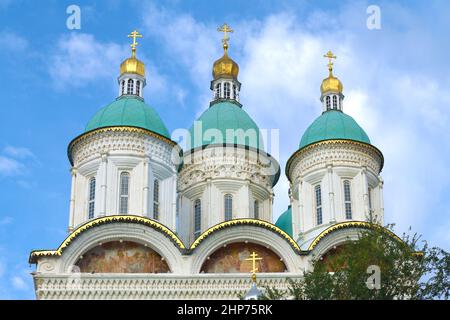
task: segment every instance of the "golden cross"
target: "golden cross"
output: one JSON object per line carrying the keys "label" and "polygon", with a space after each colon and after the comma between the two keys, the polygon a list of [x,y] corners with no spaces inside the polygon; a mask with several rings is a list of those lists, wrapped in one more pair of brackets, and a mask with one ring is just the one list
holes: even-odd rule
{"label": "golden cross", "polygon": [[133,41],[131,45],[130,45],[132,49],[132,55],[133,57],[135,56],[136,46],[139,44],[136,42],[136,38],[142,38],[143,36],[137,30],[133,30],[128,36],[128,37],[133,39]]}
{"label": "golden cross", "polygon": [[229,27],[225,22],[222,26],[217,29],[218,32],[222,32],[224,33],[224,37],[222,41],[224,45],[224,49],[226,47],[228,47],[228,43],[229,37],[227,35],[228,33],[232,33],[235,31]]}
{"label": "golden cross", "polygon": [[263,259],[263,258],[257,256],[259,255],[255,252],[252,252],[250,256],[251,257],[244,260],[251,261],[252,261],[252,270],[250,272],[254,274],[258,271],[258,268],[256,266],[256,261],[259,261]]}
{"label": "golden cross", "polygon": [[333,65],[332,59],[336,59],[336,56],[330,51],[329,51],[322,57],[324,57],[329,59],[328,68],[330,72],[331,73]]}

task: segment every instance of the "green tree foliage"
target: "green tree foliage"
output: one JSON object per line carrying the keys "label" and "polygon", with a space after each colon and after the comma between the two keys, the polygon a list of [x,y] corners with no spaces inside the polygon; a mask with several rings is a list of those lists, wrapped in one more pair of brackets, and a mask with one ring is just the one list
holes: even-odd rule
{"label": "green tree foliage", "polygon": [[[425,241],[419,241],[417,234],[411,236],[404,234],[402,241],[391,232],[392,225],[383,228],[374,224],[374,228],[361,231],[357,240],[348,242],[328,252],[324,256],[315,258],[313,262],[313,271],[306,272],[301,280],[286,279],[289,283],[288,290],[284,292],[271,288],[265,288],[264,293],[261,299],[328,299],[361,299],[365,300],[378,299],[448,299],[450,295],[450,258],[447,252],[439,248],[429,248]],[[375,266],[380,271],[379,286],[373,286],[372,272],[367,273],[369,266]]]}

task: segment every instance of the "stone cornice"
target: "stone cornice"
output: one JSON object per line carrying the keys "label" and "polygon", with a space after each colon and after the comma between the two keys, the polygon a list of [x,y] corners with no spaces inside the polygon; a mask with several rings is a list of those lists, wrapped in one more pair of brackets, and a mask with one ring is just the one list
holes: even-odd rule
{"label": "stone cornice", "polygon": [[180,155],[182,154],[182,150],[177,143],[161,135],[149,130],[141,128],[136,127],[122,126],[113,126],[111,127],[106,127],[93,130],[82,134],[78,136],[71,141],[68,146],[67,153],[71,164],[74,165],[73,153],[76,146],[81,143],[90,141],[93,138],[101,136],[107,134],[122,133],[126,133],[133,134],[144,137],[151,137],[157,140],[167,144],[170,148],[177,148]]}
{"label": "stone cornice", "polygon": [[[369,144],[359,142],[351,140],[328,140],[315,143],[298,150],[290,157],[286,164],[285,173],[291,183],[295,177],[315,166],[319,165],[325,167],[331,163],[334,165],[349,165],[357,163],[362,164],[372,170],[377,174],[382,170],[384,162],[384,158],[380,150]],[[326,153],[326,156],[320,156],[320,153]]]}
{"label": "stone cornice", "polygon": [[[161,274],[69,274],[60,274],[44,275],[36,272],[33,276],[36,287],[36,294],[38,299],[85,299],[89,297],[93,299],[214,299],[238,299],[240,295],[245,294],[251,286],[251,279],[250,274],[238,273],[203,274],[189,275]],[[275,286],[279,289],[287,290],[289,283],[285,280],[289,278],[297,280],[301,278],[301,274],[286,273],[258,273],[258,286]]]}

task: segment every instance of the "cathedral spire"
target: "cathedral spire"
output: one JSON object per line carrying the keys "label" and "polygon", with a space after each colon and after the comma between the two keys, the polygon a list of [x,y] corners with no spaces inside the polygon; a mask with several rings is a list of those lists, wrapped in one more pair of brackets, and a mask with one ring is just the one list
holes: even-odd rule
{"label": "cathedral spire", "polygon": [[320,99],[323,104],[323,111],[336,110],[342,111],[342,107],[344,96],[342,93],[343,89],[343,85],[339,79],[333,75],[333,59],[336,59],[336,56],[331,52],[333,51],[328,51],[323,57],[328,58],[328,65],[327,63],[329,73],[328,77],[323,80],[321,86],[321,95]]}
{"label": "cathedral spire", "polygon": [[239,71],[239,67],[237,63],[231,59],[228,55],[229,41],[230,39],[228,34],[235,31],[227,24],[225,23],[216,30],[224,34],[222,42],[224,53],[221,58],[214,62],[213,69],[213,79],[210,87],[213,92],[213,103],[217,101],[229,100],[238,102],[239,100],[240,83],[237,79]]}
{"label": "cathedral spire", "polygon": [[119,97],[124,96],[132,96],[136,97],[143,98],[143,89],[146,85],[145,72],[145,65],[143,62],[136,58],[136,48],[139,43],[135,40],[138,38],[142,38],[143,36],[136,29],[126,36],[133,39],[130,46],[132,50],[131,57],[123,61],[120,66],[120,75],[118,79],[119,89]]}

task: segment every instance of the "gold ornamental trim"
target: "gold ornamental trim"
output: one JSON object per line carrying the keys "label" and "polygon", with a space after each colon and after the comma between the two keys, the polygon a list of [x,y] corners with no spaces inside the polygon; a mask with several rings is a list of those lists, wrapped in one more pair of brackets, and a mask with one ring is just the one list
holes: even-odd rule
{"label": "gold ornamental trim", "polygon": [[180,249],[186,249],[183,243],[174,232],[164,225],[154,220],[144,217],[132,215],[115,215],[113,216],[107,216],[94,219],[82,225],[73,231],[61,244],[56,250],[35,250],[30,253],[29,262],[31,263],[35,263],[37,258],[48,256],[61,256],[65,248],[66,248],[81,234],[89,229],[100,225],[119,222],[136,223],[148,226],[162,233],[170,239]]}
{"label": "gold ornamental trim", "polygon": [[311,243],[308,248],[309,251],[313,250],[321,240],[333,232],[341,229],[354,228],[373,229],[382,230],[399,242],[404,244],[404,241],[391,231],[385,228],[380,225],[368,222],[362,221],[348,221],[346,222],[341,222],[333,225],[329,227],[320,233]]}
{"label": "gold ornamental trim", "polygon": [[380,173],[384,165],[384,157],[382,153],[379,149],[374,146],[370,144],[357,141],[348,139],[331,139],[329,140],[324,140],[312,143],[304,147],[299,149],[291,155],[286,164],[285,170],[285,174],[290,182],[292,182],[290,176],[290,171],[292,163],[296,157],[303,153],[308,151],[318,146],[325,145],[334,145],[342,143],[364,147],[370,149],[376,153],[381,159],[380,169]]}
{"label": "gold ornamental trim", "polygon": [[262,220],[256,219],[242,218],[244,219],[235,219],[223,222],[215,225],[211,227],[205,231],[194,241],[190,247],[190,250],[192,250],[199,246],[207,237],[216,232],[230,227],[242,225],[251,225],[264,228],[269,230],[279,235],[286,240],[297,253],[302,253],[300,247],[294,239],[284,231],[273,224]]}
{"label": "gold ornamental trim", "polygon": [[107,132],[127,132],[144,134],[160,140],[172,146],[177,146],[178,144],[170,139],[150,130],[142,128],[129,126],[112,126],[110,127],[105,127],[96,129],[83,133],[75,138],[69,143],[68,150],[68,156],[71,163],[73,166],[72,151],[74,145],[80,142],[100,133]]}

